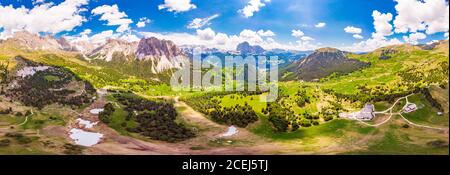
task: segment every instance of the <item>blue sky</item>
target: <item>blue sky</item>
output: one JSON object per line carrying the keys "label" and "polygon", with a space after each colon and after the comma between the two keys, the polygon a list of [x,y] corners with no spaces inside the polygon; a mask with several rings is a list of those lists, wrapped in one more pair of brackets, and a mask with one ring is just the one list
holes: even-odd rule
{"label": "blue sky", "polygon": [[[71,27],[69,31],[62,31],[54,34],[68,36],[75,36],[87,29],[92,30],[90,36],[103,31],[112,30],[116,32],[118,25],[108,26],[105,20],[99,20],[102,14],[94,15],[91,10],[103,5],[117,5],[119,11],[125,13],[133,23],[129,24],[129,29],[126,33],[142,37],[142,32],[150,32],[154,35],[176,40],[176,38],[168,35],[179,34],[199,35],[198,30],[211,29],[215,34],[220,33],[226,34],[230,38],[234,35],[238,38],[244,29],[256,32],[260,30],[270,30],[276,36],[260,36],[265,44],[259,43],[264,46],[270,41],[274,41],[280,45],[289,45],[293,48],[297,47],[307,49],[317,47],[327,46],[349,48],[356,44],[372,38],[372,33],[376,32],[374,25],[374,19],[372,15],[375,10],[383,14],[392,14],[392,20],[388,22],[392,27],[393,32],[396,28],[394,22],[399,14],[405,12],[396,10],[395,6],[399,3],[408,6],[407,1],[417,1],[415,0],[401,0],[397,3],[393,0],[179,0],[186,1],[190,8],[177,11],[168,7],[163,9],[159,8],[162,4],[168,4],[163,0],[91,0],[78,8],[85,8],[78,13],[86,19],[78,25]],[[427,32],[426,29],[415,31],[411,30],[401,33],[394,32],[388,35],[382,36],[386,43],[398,43],[389,41],[396,38],[399,42],[405,42],[404,36],[411,38],[409,34],[414,34],[414,39],[410,43],[424,43],[434,40],[446,39],[445,34],[449,29],[444,27],[436,32]],[[11,5],[16,9],[22,6],[28,9],[32,9],[43,3],[34,3],[30,0],[0,0],[1,6]],[[216,14],[219,15],[200,28],[190,28],[186,27],[196,18],[206,18]],[[242,10],[247,6],[251,5],[252,1],[265,5],[258,7],[258,10],[253,12],[252,16],[246,16]],[[434,3],[438,1],[444,1],[444,6],[441,10],[435,9],[441,14],[448,13],[448,2],[444,0],[425,0],[425,3]],[[345,33],[344,28],[351,26],[361,29],[361,32],[353,33]],[[138,20],[144,17],[151,21],[143,27],[137,27]],[[44,3],[52,2],[55,6],[66,0],[44,0]],[[300,30],[304,34],[298,37],[293,36],[293,30]],[[319,23],[326,23],[323,28],[314,27]],[[311,40],[302,40],[301,36],[308,36]],[[352,36],[356,34],[363,37],[362,40]],[[423,14],[423,20],[427,16],[439,14]],[[448,27],[448,15],[443,17],[446,22]],[[439,21],[428,21],[430,23],[439,23]],[[193,42],[204,43],[201,41],[193,40]],[[84,0],[71,0],[75,2]],[[430,5],[425,7],[434,8]],[[1,19],[0,28],[2,28]],[[426,35],[424,39],[422,34]]]}

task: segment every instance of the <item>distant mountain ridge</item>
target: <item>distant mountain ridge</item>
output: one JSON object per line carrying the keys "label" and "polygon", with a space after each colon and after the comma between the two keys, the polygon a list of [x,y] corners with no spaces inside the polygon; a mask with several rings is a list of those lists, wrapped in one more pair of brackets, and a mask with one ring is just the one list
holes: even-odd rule
{"label": "distant mountain ridge", "polygon": [[347,52],[341,51],[337,49],[331,48],[321,48],[300,61],[296,63],[296,65],[293,69],[298,79],[306,81],[311,81],[323,78],[334,73],[339,73],[343,74],[352,72],[365,67],[369,66],[371,64],[348,58],[346,57]]}
{"label": "distant mountain ridge", "polygon": [[247,42],[243,42],[238,45],[236,49],[241,55],[252,55],[261,54],[265,52],[265,51],[261,46],[257,45],[252,46]]}

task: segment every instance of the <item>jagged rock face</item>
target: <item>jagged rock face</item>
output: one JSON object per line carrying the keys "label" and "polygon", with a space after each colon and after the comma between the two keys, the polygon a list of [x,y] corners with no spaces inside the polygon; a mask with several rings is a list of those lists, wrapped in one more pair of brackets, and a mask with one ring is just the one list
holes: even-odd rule
{"label": "jagged rock face", "polygon": [[79,52],[84,55],[90,54],[92,51],[99,47],[100,46],[90,43],[92,42],[84,41],[75,41],[77,42],[72,42],[70,43],[74,49],[75,51]]}
{"label": "jagged rock face", "polygon": [[62,50],[63,48],[58,41],[58,40],[51,36],[47,36],[41,37],[39,35],[30,33],[26,31],[21,31],[19,32],[15,32],[13,37],[6,40],[6,42],[10,42],[14,43],[31,50],[50,50],[54,51],[58,50]]}
{"label": "jagged rock face", "polygon": [[143,61],[152,61],[152,67],[151,69],[153,73],[159,73],[168,70],[181,68],[181,65],[186,63],[189,61],[188,57],[184,54],[182,50],[175,45],[172,41],[164,40],[160,40],[154,37],[149,38],[145,38],[141,39],[137,48],[136,54],[136,59]]}
{"label": "jagged rock face", "polygon": [[244,43],[240,43],[237,47],[237,51],[241,52],[239,53],[244,55],[255,54],[261,54],[266,51],[260,46],[256,45],[257,46],[252,46],[247,42],[242,42]]}
{"label": "jagged rock face", "polygon": [[57,41],[60,46],[62,50],[67,51],[77,51],[76,48],[71,45],[69,41],[67,41],[64,37],[60,37],[62,38],[57,39]]}
{"label": "jagged rock face", "polygon": [[336,49],[330,48],[323,48],[316,51],[299,62],[296,70],[297,76],[300,80],[310,81],[318,79],[323,78],[335,72],[343,74],[352,72],[360,69],[370,65],[371,64],[363,62],[356,60],[347,58],[345,52]]}
{"label": "jagged rock face", "polygon": [[107,61],[111,61],[113,58],[114,54],[120,54],[126,58],[133,58],[138,45],[138,43],[136,42],[129,42],[121,40],[113,39],[109,39],[106,43],[95,49],[91,51],[86,55],[90,58],[103,60]]}

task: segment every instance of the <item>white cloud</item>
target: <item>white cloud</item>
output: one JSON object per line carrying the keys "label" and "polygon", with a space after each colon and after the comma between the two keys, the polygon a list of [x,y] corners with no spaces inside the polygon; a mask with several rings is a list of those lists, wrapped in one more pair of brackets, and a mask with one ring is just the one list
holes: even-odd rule
{"label": "white cloud", "polygon": [[396,33],[402,33],[422,31],[426,31],[427,34],[433,34],[439,32],[447,32],[449,29],[449,8],[447,0],[424,0],[420,1],[416,0],[394,0],[398,3],[395,7],[398,15],[395,17],[394,24]]}
{"label": "white cloud", "polygon": [[205,40],[213,40],[215,38],[216,34],[211,28],[207,28],[203,30],[199,29],[196,31],[198,36],[199,36],[200,39]]}
{"label": "white cloud", "polygon": [[291,35],[297,38],[299,38],[303,36],[304,36],[304,32],[303,32],[300,30],[292,30],[291,32],[293,33]]}
{"label": "white cloud", "polygon": [[326,26],[326,23],[322,22],[318,23],[314,26],[317,28],[322,28]]}
{"label": "white cloud", "polygon": [[376,10],[374,12],[373,10],[372,16],[374,20],[373,25],[374,23],[375,33],[372,34],[372,37],[377,38],[382,38],[386,36],[389,36],[393,34],[392,30],[393,28],[390,22],[393,18],[392,14],[390,13],[383,14]]}
{"label": "white cloud", "polygon": [[[373,24],[374,24],[375,31],[372,35],[372,37],[366,40],[355,43],[349,46],[340,47],[341,51],[342,50],[353,52],[369,52],[385,46],[402,44],[402,42],[395,38],[391,39],[388,39],[384,36],[388,36],[392,35],[392,27],[389,23],[392,19],[392,14],[383,14],[375,10],[372,15],[374,20]],[[346,33],[350,33],[353,34],[353,37],[359,39],[364,39],[360,34],[362,33],[362,29],[351,26],[349,26],[344,29]]]}
{"label": "white cloud", "polygon": [[360,34],[362,33],[362,29],[360,28],[359,28],[352,26],[346,26],[348,27],[344,28],[344,30],[346,33],[355,34]]}
{"label": "white cloud", "polygon": [[289,45],[292,47],[299,47],[297,48],[292,50],[314,50],[318,48],[319,46],[315,44],[314,44],[310,42],[315,40],[315,39],[311,37],[307,36],[305,36],[305,34],[303,31],[299,30],[292,30],[291,33],[291,35],[299,39],[300,40],[296,41],[297,45],[291,44]]}
{"label": "white cloud", "polygon": [[45,3],[45,0],[32,0],[32,4],[35,5]]}
{"label": "white cloud", "polygon": [[142,28],[146,26],[146,24],[150,23],[152,21],[146,17],[142,17],[144,18],[140,18],[138,23],[135,25],[139,28]]}
{"label": "white cloud", "polygon": [[93,32],[91,31],[93,30],[87,29],[77,35],[71,36],[63,36],[67,39],[72,43],[76,43],[85,42],[91,43],[98,47],[99,46],[104,43],[109,39],[118,39],[127,41],[131,42],[135,42],[140,40],[140,38],[133,34],[129,33],[119,33],[115,32],[112,30],[108,30],[97,33],[91,36],[89,35]]}
{"label": "white cloud", "polygon": [[192,4],[191,5],[191,0],[164,0],[164,4],[159,5],[158,8],[159,10],[166,9],[168,10],[166,11],[178,13],[179,12],[184,12],[188,11],[192,9],[196,9],[197,8],[196,5]]}
{"label": "white cloud", "polygon": [[425,44],[429,45],[439,42],[439,40],[433,40],[428,42]]}
{"label": "white cloud", "polygon": [[196,18],[189,23],[191,24],[188,24],[187,28],[192,29],[198,29],[211,24],[210,21],[220,16],[218,15],[220,14],[215,14],[209,17],[203,18]]}
{"label": "white cloud", "polygon": [[257,32],[260,36],[267,37],[271,37],[275,36],[275,33],[270,30],[265,30],[267,31],[262,30],[258,30],[258,32]]}
{"label": "white cloud", "polygon": [[354,38],[359,39],[363,39],[364,37],[362,35],[358,34],[354,34],[353,37]]}
{"label": "white cloud", "polygon": [[314,39],[312,37],[304,36],[300,38],[302,41],[314,41]]}
{"label": "white cloud", "polygon": [[215,37],[216,44],[221,45],[222,45],[226,44],[229,39],[228,35],[227,35],[223,33],[218,33]]}
{"label": "white cloud", "polygon": [[92,33],[92,30],[90,29],[85,29],[84,31],[79,34],[82,35],[88,35]]}
{"label": "white cloud", "polygon": [[141,21],[140,21],[135,25],[139,28],[142,28],[146,26],[146,23]]}
{"label": "white cloud", "polygon": [[33,33],[38,33],[42,32],[46,33],[55,34],[65,31],[70,31],[81,24],[87,20],[80,13],[86,10],[83,6],[88,4],[88,0],[67,0],[57,5],[53,3],[45,3],[42,1],[35,1],[36,4],[31,10],[23,6],[15,8],[11,5],[5,6],[0,5],[0,28],[4,28],[0,35],[0,38],[6,38],[12,36],[13,33],[17,31],[26,30]]}
{"label": "white cloud", "polygon": [[[283,44],[276,42],[273,38],[269,37],[265,39],[255,31],[247,29],[242,30],[238,35],[226,35],[228,34],[214,32],[214,30],[208,28],[203,30],[196,30],[198,31],[196,35],[187,33],[163,33],[145,32],[141,32],[140,34],[147,37],[154,37],[162,39],[170,40],[181,46],[184,45],[197,45],[202,46],[208,48],[215,48],[223,50],[235,50],[238,44],[246,41],[253,45],[259,45],[265,49],[269,50],[272,49],[299,50],[315,50],[318,46],[310,43],[309,41],[304,41],[300,40],[295,44],[290,43],[288,44]],[[213,38],[213,33],[215,35]]]}
{"label": "white cloud", "polygon": [[246,6],[238,11],[239,12],[245,16],[247,18],[251,17],[255,14],[254,13],[259,11],[259,9],[267,5],[264,3],[268,3],[272,0],[249,0],[249,1]]}
{"label": "white cloud", "polygon": [[112,38],[114,34],[115,33],[111,30],[106,30],[108,31],[104,31],[100,33],[96,34],[89,38],[90,42],[95,43],[103,43],[107,41],[107,39]]}
{"label": "white cloud", "polygon": [[133,23],[134,22],[130,19],[126,17],[128,17],[126,13],[122,12],[120,12],[118,7],[116,4],[111,6],[110,5],[106,5],[100,6],[92,10],[91,12],[94,16],[99,15],[101,15],[100,20],[103,21],[108,21],[107,25],[110,26],[120,26],[115,30],[118,32],[124,32],[130,30],[129,24]]}
{"label": "white cloud", "polygon": [[393,39],[388,39],[371,38],[357,43],[356,43],[350,46],[341,47],[340,49],[343,50],[353,52],[369,52],[378,49],[378,48],[387,46],[394,45],[402,44],[402,42],[395,38]]}
{"label": "white cloud", "polygon": [[412,33],[408,35],[410,36],[403,36],[403,38],[405,41],[405,42],[416,45],[417,43],[418,45],[418,40],[421,40],[426,38],[427,36],[423,33],[418,32],[416,33]]}
{"label": "white cloud", "polygon": [[239,36],[244,40],[252,43],[261,43],[263,40],[261,36],[256,32],[248,29],[244,29],[240,34]]}
{"label": "white cloud", "polygon": [[364,37],[360,34],[362,33],[362,29],[360,28],[359,28],[352,26],[348,26],[344,28],[344,31],[347,33],[353,34],[353,36],[352,34],[353,38],[359,39],[363,39]]}
{"label": "white cloud", "polygon": [[118,39],[123,40],[130,42],[137,42],[141,40],[142,39],[133,34],[123,34],[119,36]]}

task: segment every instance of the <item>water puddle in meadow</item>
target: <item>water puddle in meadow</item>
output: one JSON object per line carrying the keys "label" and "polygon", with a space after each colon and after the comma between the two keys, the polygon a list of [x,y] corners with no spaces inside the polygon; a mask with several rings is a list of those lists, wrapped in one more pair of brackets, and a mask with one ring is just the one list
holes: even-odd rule
{"label": "water puddle in meadow", "polygon": [[25,77],[34,75],[36,72],[40,71],[44,71],[50,68],[47,66],[42,66],[32,67],[28,66],[23,68],[17,72],[17,75],[23,78],[25,78]]}
{"label": "water puddle in meadow", "polygon": [[105,110],[102,108],[94,108],[96,109],[91,109],[89,112],[92,114],[97,115]]}
{"label": "water puddle in meadow", "polygon": [[94,125],[98,124],[98,122],[94,122],[96,123],[90,121],[79,118],[76,120],[78,124],[84,126],[82,127],[87,128],[89,129],[94,127],[92,126],[96,126]]}
{"label": "water puddle in meadow", "polygon": [[230,126],[227,131],[227,132],[221,135],[221,137],[229,137],[235,135],[239,132],[238,129],[234,126]]}
{"label": "water puddle in meadow", "polygon": [[103,139],[103,134],[100,133],[88,132],[81,129],[74,128],[70,130],[70,138],[74,140],[74,142],[78,145],[89,147],[90,147],[99,143],[101,139],[102,137]]}

